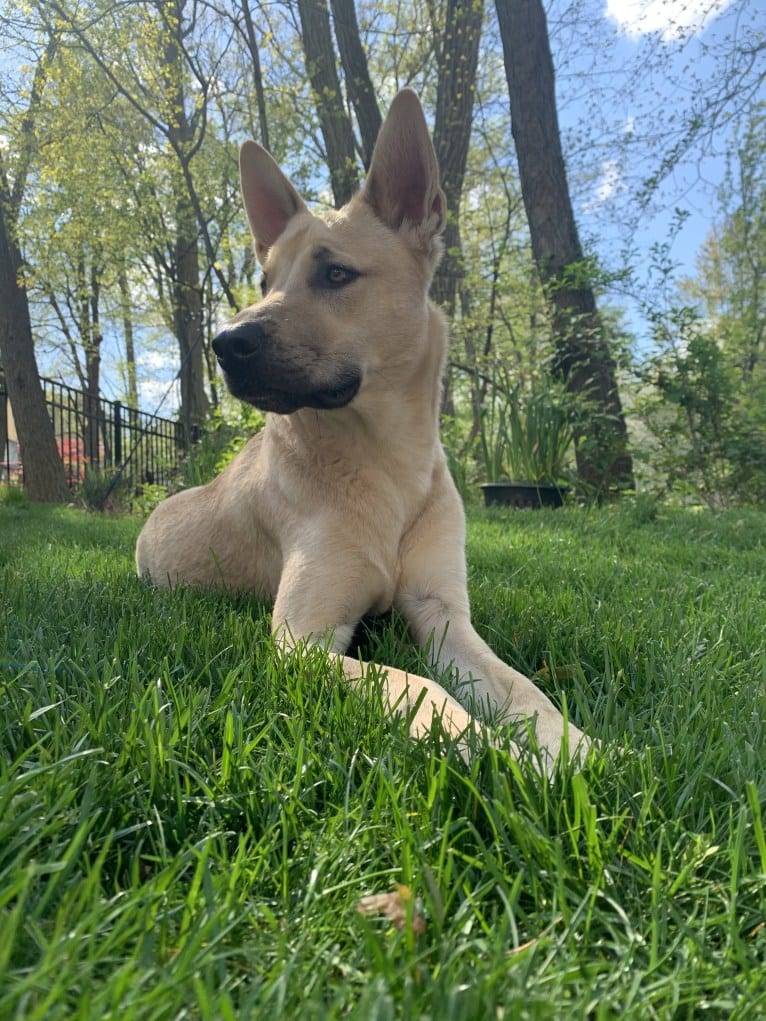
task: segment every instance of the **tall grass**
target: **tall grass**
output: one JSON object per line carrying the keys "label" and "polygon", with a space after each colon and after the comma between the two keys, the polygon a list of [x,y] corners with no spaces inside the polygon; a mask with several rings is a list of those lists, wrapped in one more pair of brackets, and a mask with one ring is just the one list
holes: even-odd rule
{"label": "tall grass", "polygon": [[[766,883],[764,690],[766,682],[766,514],[742,511],[714,516],[637,503],[600,511],[471,512],[469,535],[470,589],[478,626],[499,653],[529,673],[605,744],[605,753],[580,774],[561,769],[549,785],[490,748],[467,767],[436,731],[420,745],[409,742],[403,722],[383,719],[372,687],[367,701],[347,692],[317,652],[278,665],[265,606],[243,596],[149,589],[132,575],[132,547],[140,522],[18,505],[0,505],[0,749],[0,1017],[25,1019],[432,1018],[754,1018],[766,1014]],[[373,623],[362,637],[364,655],[415,670],[421,662],[396,618]],[[404,905],[404,922],[358,912],[362,897],[389,892]]]}

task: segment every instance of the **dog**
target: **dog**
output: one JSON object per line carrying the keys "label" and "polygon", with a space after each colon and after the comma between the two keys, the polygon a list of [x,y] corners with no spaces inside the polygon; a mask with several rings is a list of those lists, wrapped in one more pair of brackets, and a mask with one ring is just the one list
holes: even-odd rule
{"label": "dog", "polygon": [[[324,645],[348,681],[361,687],[367,668],[346,653],[360,618],[396,608],[437,669],[452,675],[457,697],[431,679],[380,666],[380,685],[387,710],[409,713],[411,734],[416,738],[431,730],[436,713],[446,733],[464,747],[468,733],[481,728],[477,717],[526,721],[548,766],[561,754],[583,754],[589,742],[528,678],[499,659],[472,627],[467,592],[464,512],[439,439],[440,400],[448,334],[443,314],[428,300],[429,285],[440,257],[446,210],[434,151],[418,96],[406,89],[396,96],[380,131],[366,181],[354,198],[338,212],[315,216],[266,150],[253,141],[244,142],[240,155],[241,192],[262,273],[262,299],[230,319],[212,343],[230,393],[266,412],[266,424],[212,483],[175,494],[155,508],[137,539],[137,571],[158,586],[190,585],[249,591],[273,602],[273,633],[288,651],[301,641]],[[513,741],[508,749],[518,757],[523,747]]]}

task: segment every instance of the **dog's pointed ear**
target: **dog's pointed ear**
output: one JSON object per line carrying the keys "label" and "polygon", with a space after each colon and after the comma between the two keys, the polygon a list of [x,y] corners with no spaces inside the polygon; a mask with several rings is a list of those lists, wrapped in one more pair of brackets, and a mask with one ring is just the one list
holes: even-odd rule
{"label": "dog's pointed ear", "polygon": [[404,227],[414,231],[430,247],[431,240],[443,230],[446,210],[445,196],[439,184],[438,164],[419,99],[413,91],[404,88],[395,98],[379,133],[362,196],[381,220],[396,231]]}
{"label": "dog's pointed ear", "polygon": [[241,189],[244,205],[255,244],[257,257],[262,264],[269,249],[279,237],[290,219],[299,212],[306,211],[306,206],[297,191],[280,169],[270,154],[261,146],[253,141],[246,141],[241,147],[239,160]]}

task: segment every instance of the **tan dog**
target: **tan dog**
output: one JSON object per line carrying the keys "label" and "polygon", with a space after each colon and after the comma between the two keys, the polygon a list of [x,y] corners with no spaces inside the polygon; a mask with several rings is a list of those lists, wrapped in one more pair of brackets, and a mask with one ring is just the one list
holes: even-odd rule
{"label": "tan dog", "polygon": [[[447,468],[438,433],[440,393],[448,336],[442,316],[428,300],[429,283],[439,258],[445,207],[435,156],[416,94],[405,90],[397,96],[382,127],[364,188],[344,209],[320,218],[312,214],[268,153],[254,142],[244,143],[240,159],[243,199],[264,275],[262,300],[231,319],[212,344],[232,394],[268,412],[266,424],[213,483],[175,495],[155,509],[138,539],[137,570],[159,585],[188,584],[249,591],[274,601],[273,630],[290,644],[301,638],[327,645],[351,682],[365,676],[360,662],[344,655],[361,615],[396,607],[437,667],[450,671],[475,708],[531,721],[544,754],[554,760],[561,748],[566,725],[560,713],[532,682],[497,658],[471,626],[466,580],[463,507]],[[410,726],[414,737],[429,729],[437,712],[447,733],[457,738],[474,725],[466,708],[434,681],[387,667],[381,683],[389,708],[410,712],[420,698]],[[568,725],[568,750],[587,745],[578,729]]]}

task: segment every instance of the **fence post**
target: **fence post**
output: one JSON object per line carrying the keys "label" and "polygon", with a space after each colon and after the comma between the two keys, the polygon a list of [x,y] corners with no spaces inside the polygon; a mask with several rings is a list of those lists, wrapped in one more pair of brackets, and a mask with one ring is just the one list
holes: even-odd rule
{"label": "fence post", "polygon": [[118,470],[122,463],[122,446],[121,423],[121,401],[116,401],[113,405],[113,428],[114,432],[113,439],[113,467]]}

